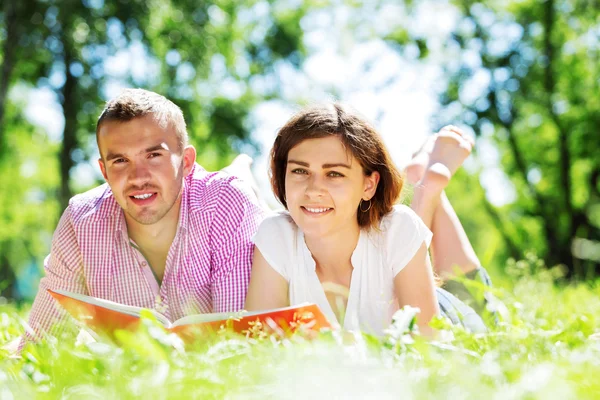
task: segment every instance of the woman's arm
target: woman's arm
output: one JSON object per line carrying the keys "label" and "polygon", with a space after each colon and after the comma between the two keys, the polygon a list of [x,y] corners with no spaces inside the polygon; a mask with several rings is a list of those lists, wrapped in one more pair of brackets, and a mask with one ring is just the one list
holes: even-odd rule
{"label": "woman's arm", "polygon": [[435,293],[434,280],[430,260],[427,249],[426,244],[422,242],[421,246],[415,255],[408,263],[394,278],[394,290],[400,306],[410,305],[414,307],[418,307],[421,311],[417,318],[417,322],[421,333],[426,336],[431,336],[434,332],[428,325],[432,318],[439,314],[439,308]]}
{"label": "woman's arm", "polygon": [[255,245],[251,275],[248,291],[244,308],[249,311],[255,311],[279,308],[289,306],[288,289],[288,283],[284,277],[277,272],[270,266],[256,246]]}

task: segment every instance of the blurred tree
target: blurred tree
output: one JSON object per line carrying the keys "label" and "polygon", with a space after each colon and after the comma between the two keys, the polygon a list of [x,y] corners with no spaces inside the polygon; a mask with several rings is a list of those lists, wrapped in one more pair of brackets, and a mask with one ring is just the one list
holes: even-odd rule
{"label": "blurred tree", "polygon": [[[17,47],[15,39],[19,35],[18,28],[19,28],[18,19],[15,17],[17,5],[12,2],[4,2],[2,16],[5,23],[5,35],[2,48],[2,62],[0,70],[0,127],[3,127],[3,123],[5,112],[5,107],[9,84],[15,64],[15,55]],[[0,151],[5,150],[4,139],[4,130],[0,128]]]}
{"label": "blurred tree", "polygon": [[15,276],[27,262],[39,261],[50,245],[51,234],[56,223],[56,211],[59,205],[55,198],[56,188],[59,184],[58,161],[55,155],[58,149],[57,143],[51,143],[41,129],[32,127],[24,121],[18,110],[25,107],[24,101],[11,103],[6,109],[6,117],[3,125],[11,135],[6,135],[3,146],[6,151],[0,159],[0,222],[0,296],[11,297],[18,295],[14,292]]}
{"label": "blurred tree", "polygon": [[[97,175],[89,176],[92,169],[84,169],[87,179],[74,179],[74,172],[79,167],[96,163],[95,122],[101,110],[103,101],[120,87],[143,87],[164,94],[181,107],[185,115],[192,143],[196,145],[200,162],[209,169],[217,169],[229,162],[239,150],[252,151],[248,113],[258,101],[276,96],[280,88],[269,83],[277,63],[284,63],[298,67],[303,57],[301,19],[310,1],[296,6],[256,0],[173,1],[165,0],[123,0],[111,2],[96,0],[24,0],[3,2],[0,17],[0,185],[0,294],[13,295],[14,271],[32,259],[39,260],[49,249],[49,239],[58,218],[74,191],[84,190],[97,183]],[[28,93],[33,89],[50,91],[55,94],[64,122],[60,142],[53,142],[42,129],[34,127],[24,116]]]}
{"label": "blurred tree", "polygon": [[[31,17],[30,10],[36,5],[34,0],[26,0],[19,2],[3,2],[0,12],[0,37],[1,41],[0,66],[0,278],[0,296],[12,297],[16,271],[24,262],[38,258],[42,250],[48,247],[49,241],[48,232],[55,223],[55,209],[57,205],[53,200],[56,184],[55,152],[44,133],[30,125],[23,117],[24,99],[21,93],[33,85],[39,76],[39,71],[46,67],[48,59],[44,51],[37,52],[32,48],[36,45],[43,47],[43,39],[45,35],[45,27]],[[17,95],[13,101],[8,101],[11,86]],[[41,163],[46,164],[41,169]]]}
{"label": "blurred tree", "polygon": [[[460,119],[474,128],[478,135],[491,138],[500,149],[504,171],[513,184],[518,195],[515,201],[498,209],[485,202],[485,208],[495,221],[507,245],[519,254],[532,247],[552,265],[565,264],[570,278],[587,279],[600,275],[600,212],[600,136],[597,131],[600,124],[600,62],[598,19],[600,2],[585,0],[510,1],[499,3],[482,3],[471,1],[455,1],[463,14],[446,49],[455,55],[445,68],[452,80],[442,98],[446,119],[453,120]],[[582,247],[580,243],[592,243]]]}

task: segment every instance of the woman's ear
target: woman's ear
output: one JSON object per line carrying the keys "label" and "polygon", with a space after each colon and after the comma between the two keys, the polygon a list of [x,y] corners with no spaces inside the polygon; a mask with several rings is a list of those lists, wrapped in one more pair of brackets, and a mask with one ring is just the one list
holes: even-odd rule
{"label": "woman's ear", "polygon": [[369,175],[365,175],[364,180],[364,189],[363,198],[365,201],[370,199],[375,195],[378,184],[380,180],[380,175],[378,171],[374,171]]}

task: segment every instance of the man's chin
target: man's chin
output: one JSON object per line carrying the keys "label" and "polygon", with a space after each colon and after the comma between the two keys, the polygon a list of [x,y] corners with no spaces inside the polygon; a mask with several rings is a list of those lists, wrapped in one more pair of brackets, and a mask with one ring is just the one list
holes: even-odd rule
{"label": "man's chin", "polygon": [[143,225],[152,225],[156,223],[161,219],[159,218],[154,217],[151,217],[147,218],[141,218],[137,219],[137,222]]}
{"label": "man's chin", "polygon": [[158,222],[163,217],[154,212],[152,213],[147,212],[139,213],[134,213],[128,212],[129,217],[132,219],[136,222],[142,225],[152,225]]}

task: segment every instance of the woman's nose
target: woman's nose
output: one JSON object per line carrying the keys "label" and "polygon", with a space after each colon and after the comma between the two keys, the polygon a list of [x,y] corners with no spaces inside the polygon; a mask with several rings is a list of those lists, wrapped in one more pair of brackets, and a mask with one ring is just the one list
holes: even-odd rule
{"label": "woman's nose", "polygon": [[313,175],[308,180],[307,185],[305,190],[305,194],[308,196],[321,196],[324,192],[323,182],[321,178],[317,176]]}

